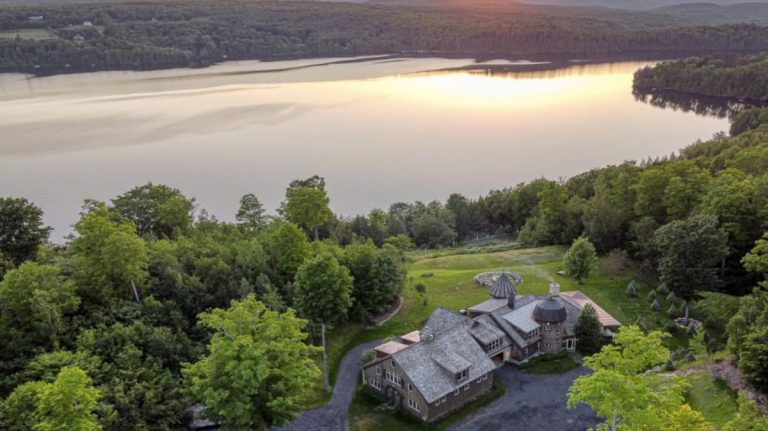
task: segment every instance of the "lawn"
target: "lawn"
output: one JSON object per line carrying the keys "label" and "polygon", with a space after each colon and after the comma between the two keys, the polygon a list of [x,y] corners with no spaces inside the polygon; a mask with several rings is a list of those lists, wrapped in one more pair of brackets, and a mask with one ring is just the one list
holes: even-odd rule
{"label": "lawn", "polygon": [[[468,253],[459,249],[454,254],[419,252],[413,254],[407,268],[406,286],[403,292],[403,305],[397,316],[379,328],[365,329],[359,325],[347,325],[336,328],[329,333],[328,344],[331,381],[345,352],[357,345],[368,341],[401,335],[420,328],[435,308],[441,306],[452,311],[467,308],[488,298],[487,289],[473,284],[473,277],[480,272],[501,269],[518,272],[525,281],[517,287],[519,294],[542,294],[547,292],[551,281],[559,282],[562,291],[581,290],[617,319],[624,324],[640,323],[648,329],[668,329],[672,322],[665,312],[669,305],[664,295],[659,295],[660,312],[651,311],[648,293],[658,285],[654,280],[642,280],[632,264],[608,258],[601,259],[596,271],[580,285],[574,280],[557,274],[562,268],[563,247],[518,248],[514,245],[494,246],[491,252],[474,250]],[[356,424],[352,429],[395,429],[404,425],[400,422],[392,424],[391,428],[383,426],[380,420],[390,420],[391,415],[375,412],[358,395],[352,405],[350,421]],[[682,333],[666,341],[671,350],[688,344],[688,338]],[[541,366],[546,369],[537,371],[553,373],[573,366],[566,361]],[[633,278],[638,284],[638,296],[632,299],[626,295],[626,286]],[[426,285],[426,301],[414,288],[419,283]],[[321,404],[326,398],[320,393],[313,399],[313,405]],[[368,426],[377,422],[377,427]]]}
{"label": "lawn", "polygon": [[6,31],[0,31],[0,39],[13,39],[17,37],[17,35],[22,39],[35,40],[39,40],[54,39],[58,37],[46,29],[18,29],[20,30]]}
{"label": "lawn", "polygon": [[562,374],[572,370],[579,366],[566,351],[560,352],[561,353],[543,355],[532,358],[525,363],[520,365],[521,369],[530,374],[540,375],[555,374]]}
{"label": "lawn", "polygon": [[738,409],[738,405],[737,401],[738,397],[737,393],[728,387],[723,381],[716,378],[706,371],[691,374],[685,377],[691,386],[687,394],[687,399],[693,408],[700,411],[706,418],[710,422],[719,429],[734,416]]}

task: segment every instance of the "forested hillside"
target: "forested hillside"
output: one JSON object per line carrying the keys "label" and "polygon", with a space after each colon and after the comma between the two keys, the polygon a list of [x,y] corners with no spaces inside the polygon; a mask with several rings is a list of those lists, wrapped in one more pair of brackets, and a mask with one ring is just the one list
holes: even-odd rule
{"label": "forested hillside", "polygon": [[42,74],[111,69],[143,69],[208,65],[225,60],[252,59],[279,59],[322,56],[349,56],[369,54],[460,55],[513,57],[528,54],[581,56],[637,55],[651,51],[671,55],[705,49],[712,52],[754,51],[768,49],[768,28],[755,25],[691,26],[684,21],[666,15],[593,8],[564,8],[511,5],[503,7],[415,7],[316,2],[247,2],[228,0],[213,3],[190,0],[152,3],[106,3],[0,7],[0,71],[19,71]]}
{"label": "forested hillside", "polygon": [[653,67],[647,67],[636,72],[633,85],[636,89],[651,90],[667,90],[698,95],[768,102],[768,54],[751,56],[717,56],[702,58],[693,58],[677,61],[663,62]]}

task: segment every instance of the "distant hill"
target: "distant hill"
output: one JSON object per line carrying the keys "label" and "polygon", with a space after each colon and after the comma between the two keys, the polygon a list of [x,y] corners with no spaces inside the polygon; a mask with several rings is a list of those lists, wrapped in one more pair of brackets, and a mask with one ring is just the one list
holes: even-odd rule
{"label": "distant hill", "polygon": [[[713,0],[705,3],[700,0],[522,0],[522,2],[532,4],[560,5],[561,6],[601,6],[628,9],[645,10],[679,5],[684,4],[695,4],[730,5],[744,3],[744,0]],[[759,3],[766,4],[768,1],[761,0],[754,3]]]}

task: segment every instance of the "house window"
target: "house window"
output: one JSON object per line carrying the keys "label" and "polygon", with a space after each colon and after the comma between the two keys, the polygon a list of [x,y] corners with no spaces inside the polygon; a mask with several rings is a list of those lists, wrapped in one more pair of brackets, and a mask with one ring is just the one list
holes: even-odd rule
{"label": "house window", "polygon": [[382,387],[381,382],[379,379],[372,379],[370,383],[372,384],[370,385],[377,389],[381,390]]}
{"label": "house window", "polygon": [[418,402],[414,400],[409,398],[408,401],[408,403],[409,407],[416,411],[420,411],[419,409]]}
{"label": "house window", "polygon": [[546,348],[548,348],[550,346],[549,343],[545,343],[544,346]]}
{"label": "house window", "polygon": [[446,401],[446,396],[442,396],[444,397],[441,397],[440,402],[441,403],[447,402]]}
{"label": "house window", "polygon": [[502,339],[500,338],[493,341],[487,345],[488,350],[494,350],[501,346],[502,342]]}
{"label": "house window", "polygon": [[387,380],[400,387],[402,387],[403,381],[403,379],[395,374],[395,373],[389,370],[385,370],[385,377]]}
{"label": "house window", "polygon": [[489,373],[486,373],[483,377],[482,379],[483,381],[487,380]]}
{"label": "house window", "polygon": [[407,385],[408,391],[413,391],[413,388],[411,384],[409,382]]}
{"label": "house window", "polygon": [[395,365],[395,361],[393,359],[391,362],[391,365],[394,369]]}
{"label": "house window", "polygon": [[456,374],[456,379],[457,381],[461,381],[467,378],[468,376],[468,369],[466,369]]}
{"label": "house window", "polygon": [[469,389],[469,384],[465,384],[464,387],[464,391],[468,391]]}
{"label": "house window", "polygon": [[382,375],[381,374],[381,370],[382,371],[380,366],[376,366],[375,370],[375,374],[378,376]]}
{"label": "house window", "polygon": [[550,324],[551,323],[547,322],[545,324],[545,330],[547,331],[551,330]]}
{"label": "house window", "polygon": [[454,393],[454,396],[458,396],[460,392],[460,389],[456,389]]}

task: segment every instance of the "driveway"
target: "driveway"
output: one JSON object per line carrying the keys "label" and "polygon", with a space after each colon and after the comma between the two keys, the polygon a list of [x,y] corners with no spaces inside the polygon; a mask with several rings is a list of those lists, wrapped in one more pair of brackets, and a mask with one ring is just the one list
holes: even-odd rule
{"label": "driveway", "polygon": [[[500,398],[449,429],[449,431],[483,431],[488,430],[511,431],[583,431],[601,422],[587,406],[580,405],[570,411],[566,407],[567,391],[575,378],[588,372],[586,368],[581,367],[561,375],[529,375],[511,366],[505,366],[495,371],[495,377],[505,383],[507,389],[504,395]],[[338,370],[332,399],[325,405],[305,412],[290,424],[280,427],[272,427],[269,431],[346,431],[348,427],[348,413],[355,391],[360,374],[360,365],[359,360],[363,351],[380,344],[382,340],[377,340],[355,347],[344,356]]]}
{"label": "driveway", "polygon": [[585,431],[601,422],[590,408],[584,405],[580,405],[570,410],[566,408],[567,392],[575,378],[588,373],[588,369],[581,367],[564,374],[556,375],[535,375],[527,374],[511,366],[505,366],[495,371],[495,378],[504,382],[506,386],[506,393],[500,398],[449,429],[451,431],[476,431],[493,430],[516,431]]}
{"label": "driveway", "polygon": [[272,431],[345,431],[348,427],[348,411],[354,395],[360,373],[360,359],[363,351],[381,344],[382,340],[376,340],[356,347],[347,352],[343,358],[337,372],[334,390],[331,400],[325,405],[302,413],[300,417],[286,426],[269,428]]}

